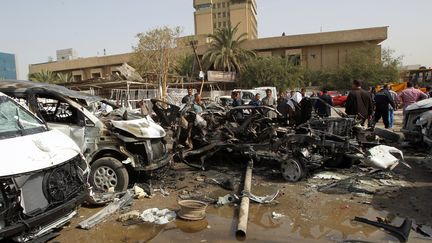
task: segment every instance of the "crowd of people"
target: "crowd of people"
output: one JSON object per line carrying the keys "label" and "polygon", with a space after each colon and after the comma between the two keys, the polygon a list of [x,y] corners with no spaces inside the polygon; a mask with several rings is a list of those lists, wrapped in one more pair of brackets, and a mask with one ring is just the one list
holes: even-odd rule
{"label": "crowd of people", "polygon": [[349,94],[345,105],[347,114],[356,116],[361,120],[361,124],[364,125],[367,120],[368,122],[368,126],[373,127],[382,119],[382,120],[386,129],[392,129],[394,125],[394,112],[401,106],[403,110],[403,114],[405,114],[405,109],[410,105],[423,99],[431,97],[430,87],[428,88],[426,93],[422,92],[418,87],[414,87],[412,83],[408,82],[407,84],[407,88],[398,94],[390,89],[390,87],[385,83],[377,93],[375,86],[368,91],[362,89],[360,81],[354,80],[352,84],[352,89]]}
{"label": "crowd of people", "polygon": [[[374,86],[368,91],[363,89],[360,81],[354,80],[345,104],[345,110],[346,114],[354,116],[361,121],[361,125],[367,125],[373,128],[382,118],[385,128],[391,129],[394,125],[394,112],[401,107],[405,113],[406,107],[422,99],[430,98],[432,94],[432,89],[428,87],[425,94],[411,83],[407,83],[407,88],[398,94],[390,89],[389,85],[384,84],[381,89],[377,92]],[[262,98],[260,93],[256,93],[249,103],[245,104],[241,97],[240,91],[234,91],[231,93],[232,103],[232,107],[247,105],[256,107],[265,106],[273,108],[281,114],[279,118],[281,122],[289,124],[300,124],[310,119],[313,111],[318,115],[322,117],[327,117],[331,116],[331,106],[333,106],[333,98],[328,94],[328,90],[324,87],[320,93],[312,92],[310,96],[306,96],[306,89],[303,88],[299,91],[283,91],[279,92],[278,97],[274,97],[271,89],[266,90],[266,96]],[[204,102],[201,99],[201,94],[193,94],[190,87],[188,93],[181,101],[185,104],[191,104],[195,112],[202,112],[205,108]],[[277,117],[276,112],[268,111],[267,116],[272,119]]]}

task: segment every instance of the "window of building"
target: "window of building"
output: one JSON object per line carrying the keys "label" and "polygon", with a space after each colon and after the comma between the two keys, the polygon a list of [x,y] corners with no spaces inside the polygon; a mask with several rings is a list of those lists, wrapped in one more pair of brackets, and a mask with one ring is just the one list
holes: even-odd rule
{"label": "window of building", "polygon": [[92,73],[91,75],[93,79],[97,79],[101,77],[101,73],[97,72],[99,73]]}
{"label": "window of building", "polygon": [[213,9],[217,8],[216,7],[216,4],[213,4]]}
{"label": "window of building", "polygon": [[217,27],[216,23],[213,23],[213,28],[216,29]]}
{"label": "window of building", "polygon": [[222,8],[225,8],[225,3],[222,3]]}
{"label": "window of building", "polygon": [[224,20],[223,25],[223,27],[226,27],[226,22]]}
{"label": "window of building", "polygon": [[292,64],[297,66],[301,64],[301,55],[299,54],[295,54],[297,55],[288,55],[288,61],[292,63]]}
{"label": "window of building", "polygon": [[231,6],[230,5],[229,1],[228,3],[227,1],[227,7]]}
{"label": "window of building", "polygon": [[226,15],[226,12],[223,12],[223,16],[225,19]]}
{"label": "window of building", "polygon": [[220,28],[222,26],[221,22],[218,22],[218,27]]}
{"label": "window of building", "polygon": [[213,18],[216,18],[216,14],[214,12],[213,14]]}
{"label": "window of building", "polygon": [[217,14],[218,18],[221,18],[221,12],[220,12],[218,13]]}
{"label": "window of building", "polygon": [[82,75],[73,75],[73,80],[76,81],[82,81]]}
{"label": "window of building", "polygon": [[217,3],[217,8],[221,8],[221,4],[219,3]]}
{"label": "window of building", "polygon": [[229,13],[228,11],[227,16],[230,17],[230,12]]}

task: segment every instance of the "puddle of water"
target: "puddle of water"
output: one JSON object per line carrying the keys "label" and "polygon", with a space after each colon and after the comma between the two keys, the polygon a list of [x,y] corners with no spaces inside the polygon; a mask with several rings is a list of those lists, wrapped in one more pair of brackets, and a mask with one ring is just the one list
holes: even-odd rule
{"label": "puddle of water", "polygon": [[[376,211],[369,205],[351,202],[347,196],[330,195],[318,193],[308,197],[298,196],[303,192],[295,186],[286,186],[284,190],[285,194],[277,199],[280,204],[272,205],[262,205],[254,203],[250,205],[247,235],[246,241],[251,242],[341,242],[345,240],[380,242],[398,241],[397,239],[385,232],[375,227],[352,221],[355,216],[367,218],[373,220],[377,217],[385,217],[393,220],[393,225],[400,225],[403,220],[384,211]],[[145,224],[125,226],[118,222],[111,220],[105,223],[100,224],[90,231],[76,230],[71,227],[63,230],[61,235],[56,239],[60,242],[101,242],[105,243],[116,242],[132,243],[149,241],[154,242],[237,242],[242,239],[237,239],[235,235],[238,221],[238,206],[225,206],[217,208],[210,205],[207,209],[207,217],[200,221],[189,221],[178,219],[164,226],[157,226]],[[277,189],[273,186],[253,185],[253,193],[260,196],[273,193]],[[84,208],[79,211],[82,218],[74,219],[75,223],[93,214],[94,210]],[[175,208],[175,199],[170,201],[165,199],[159,203],[161,207]],[[212,192],[211,196],[223,196],[230,192],[219,189]],[[285,216],[278,219],[272,218],[272,211]],[[410,238],[417,236],[416,232],[411,232]]]}

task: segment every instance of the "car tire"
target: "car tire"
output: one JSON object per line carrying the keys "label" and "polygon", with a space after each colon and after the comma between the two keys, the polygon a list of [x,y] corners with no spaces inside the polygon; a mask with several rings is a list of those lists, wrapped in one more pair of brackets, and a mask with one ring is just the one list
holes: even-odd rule
{"label": "car tire", "polygon": [[110,157],[102,157],[95,161],[91,165],[91,170],[89,178],[90,183],[95,191],[107,191],[113,187],[114,191],[118,192],[127,190],[128,185],[129,181],[129,175],[124,165],[118,160],[114,158]]}
{"label": "car tire", "polygon": [[302,180],[306,175],[306,171],[305,166],[302,160],[298,158],[285,158],[283,162],[282,160],[281,167],[281,173],[283,178],[287,181],[292,182],[296,182]]}

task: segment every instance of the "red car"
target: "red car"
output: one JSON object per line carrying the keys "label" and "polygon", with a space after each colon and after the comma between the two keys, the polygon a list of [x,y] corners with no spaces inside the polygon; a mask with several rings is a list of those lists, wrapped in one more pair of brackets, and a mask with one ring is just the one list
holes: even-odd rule
{"label": "red car", "polygon": [[344,106],[346,102],[347,98],[347,95],[342,95],[340,92],[336,91],[328,91],[328,95],[332,96],[333,106]]}

